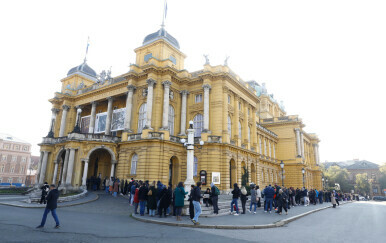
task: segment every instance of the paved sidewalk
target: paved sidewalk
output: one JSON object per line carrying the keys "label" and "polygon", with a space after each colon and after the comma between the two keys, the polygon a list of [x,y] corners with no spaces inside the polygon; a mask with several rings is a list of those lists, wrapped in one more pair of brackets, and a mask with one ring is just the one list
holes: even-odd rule
{"label": "paved sidewalk", "polygon": [[[213,228],[224,229],[247,229],[270,228],[282,226],[292,221],[309,214],[332,207],[331,203],[322,203],[324,204],[311,205],[306,207],[304,206],[291,207],[286,216],[284,211],[282,215],[273,212],[271,213],[266,213],[260,208],[255,214],[251,214],[247,211],[246,214],[241,214],[237,216],[233,215],[229,215],[210,218],[199,218],[200,225],[196,226],[190,220],[189,216],[183,216],[181,221],[176,221],[176,218],[172,216],[160,218],[158,216],[152,217],[146,215],[141,217],[138,213],[131,216],[136,219],[144,222],[160,224],[173,226],[188,227]],[[340,202],[340,206],[346,204],[347,202],[344,203]]]}
{"label": "paved sidewalk", "polygon": [[[8,197],[0,197],[0,205],[4,205],[17,207],[28,208],[45,208],[46,206],[45,204],[33,203],[29,203],[23,202],[20,200],[28,199],[28,197],[22,196],[16,197],[18,196],[12,196]],[[78,205],[87,203],[92,202],[98,199],[99,197],[96,193],[90,192],[88,192],[86,196],[77,200],[76,200],[65,202],[58,203],[58,207],[66,207]]]}

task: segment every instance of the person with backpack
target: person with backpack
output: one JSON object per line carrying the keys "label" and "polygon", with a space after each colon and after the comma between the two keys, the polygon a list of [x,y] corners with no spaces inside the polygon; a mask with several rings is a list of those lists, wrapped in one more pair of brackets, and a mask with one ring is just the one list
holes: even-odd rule
{"label": "person with backpack", "polygon": [[237,183],[234,183],[234,190],[232,191],[233,197],[232,195],[231,210],[231,215],[233,212],[233,207],[235,204],[236,213],[233,215],[237,216],[239,215],[238,200],[240,196],[241,192],[239,188]]}
{"label": "person with backpack", "polygon": [[155,215],[156,207],[157,209],[156,194],[155,181],[153,181],[153,182],[150,186],[147,195],[147,206],[149,210],[149,216],[154,217]]}
{"label": "person with backpack", "polygon": [[176,208],[176,219],[177,221],[181,221],[181,217],[182,209],[184,205],[184,199],[186,194],[188,194],[188,192],[185,192],[183,183],[181,182],[179,182],[177,187],[174,191],[174,198],[175,196],[174,204],[174,208]]}
{"label": "person with backpack", "polygon": [[242,185],[240,197],[242,205],[243,212],[241,213],[244,214],[245,214],[246,208],[246,202],[248,199],[247,195],[247,191],[244,185],[243,187]]}
{"label": "person with backpack", "polygon": [[283,207],[286,213],[286,215],[288,214],[287,207],[287,200],[288,198],[286,193],[284,193],[282,189],[279,189],[279,192],[277,198],[276,196],[278,207],[278,214],[281,215],[282,213],[282,211]]}
{"label": "person with backpack", "polygon": [[214,215],[215,214],[217,215],[219,210],[218,207],[218,197],[220,194],[220,193],[219,189],[215,186],[213,182],[211,184],[211,195],[212,203],[214,211]]}

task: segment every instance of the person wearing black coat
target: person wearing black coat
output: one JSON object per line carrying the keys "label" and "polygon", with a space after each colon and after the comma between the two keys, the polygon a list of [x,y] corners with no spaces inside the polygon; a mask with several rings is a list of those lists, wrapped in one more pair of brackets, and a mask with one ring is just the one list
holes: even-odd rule
{"label": "person wearing black coat", "polygon": [[161,219],[162,215],[162,211],[164,211],[164,216],[167,217],[167,208],[170,206],[172,197],[172,191],[170,187],[168,188],[165,187],[167,186],[164,186],[160,194],[160,200],[158,210],[159,216]]}
{"label": "person wearing black coat", "polygon": [[241,190],[239,188],[237,183],[235,183],[234,186],[234,190],[232,191],[233,197],[232,195],[231,209],[231,213],[233,213],[233,205],[235,205],[236,211],[236,212],[235,216],[239,215],[238,200],[239,196],[240,198]]}
{"label": "person wearing black coat", "polygon": [[40,189],[41,189],[41,195],[40,204],[44,203],[45,205],[46,203],[46,197],[49,190],[49,187],[47,182],[46,181]]}
{"label": "person wearing black coat", "polygon": [[279,189],[279,193],[277,197],[276,197],[278,205],[278,212],[280,216],[282,213],[282,212],[283,207],[286,213],[287,214],[288,214],[287,207],[287,198],[288,200],[287,194],[284,193],[282,189]]}
{"label": "person wearing black coat", "polygon": [[56,229],[60,228],[60,225],[58,217],[56,213],[57,203],[57,202],[59,195],[59,191],[56,189],[54,184],[51,184],[49,188],[50,190],[47,196],[47,203],[43,216],[41,223],[37,228],[43,228],[45,224],[48,213],[51,212],[52,215],[56,223],[55,229],[56,227]]}
{"label": "person wearing black coat", "polygon": [[190,219],[193,219],[194,217],[194,208],[192,194],[193,196],[194,185],[191,185],[191,190],[188,198],[189,204],[189,215]]}
{"label": "person wearing black coat", "polygon": [[143,183],[142,183],[139,189],[138,196],[140,208],[140,215],[143,216],[144,216],[145,209],[145,205],[147,200],[147,196],[148,190],[145,184]]}

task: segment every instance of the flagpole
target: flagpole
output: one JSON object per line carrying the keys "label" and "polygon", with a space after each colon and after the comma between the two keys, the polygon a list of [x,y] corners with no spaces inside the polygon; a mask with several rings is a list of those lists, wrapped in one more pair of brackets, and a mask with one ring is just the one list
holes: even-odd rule
{"label": "flagpole", "polygon": [[88,49],[89,45],[89,39],[90,39],[88,35],[88,39],[87,43],[85,56],[84,61],[85,64],[87,60]]}
{"label": "flagpole", "polygon": [[167,5],[167,0],[164,1],[164,6],[162,18],[162,23],[161,27],[164,28],[165,26],[165,21],[166,15],[165,17],[166,11],[165,12]]}

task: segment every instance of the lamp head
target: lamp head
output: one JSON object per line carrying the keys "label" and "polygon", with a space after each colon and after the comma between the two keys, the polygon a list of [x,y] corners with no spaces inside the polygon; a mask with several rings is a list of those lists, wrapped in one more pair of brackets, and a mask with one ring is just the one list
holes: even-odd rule
{"label": "lamp head", "polygon": [[284,167],[284,165],[283,161],[281,161],[280,166],[283,170]]}
{"label": "lamp head", "polygon": [[185,144],[186,140],[187,139],[183,138],[179,141],[184,144]]}
{"label": "lamp head", "polygon": [[304,168],[302,168],[302,172],[304,175],[305,172]]}
{"label": "lamp head", "polygon": [[193,129],[193,121],[191,119],[189,122],[189,129]]}
{"label": "lamp head", "polygon": [[77,111],[77,113],[81,113],[82,112],[81,108],[78,108]]}
{"label": "lamp head", "polygon": [[204,145],[204,141],[200,140],[200,142],[199,142],[202,147]]}

